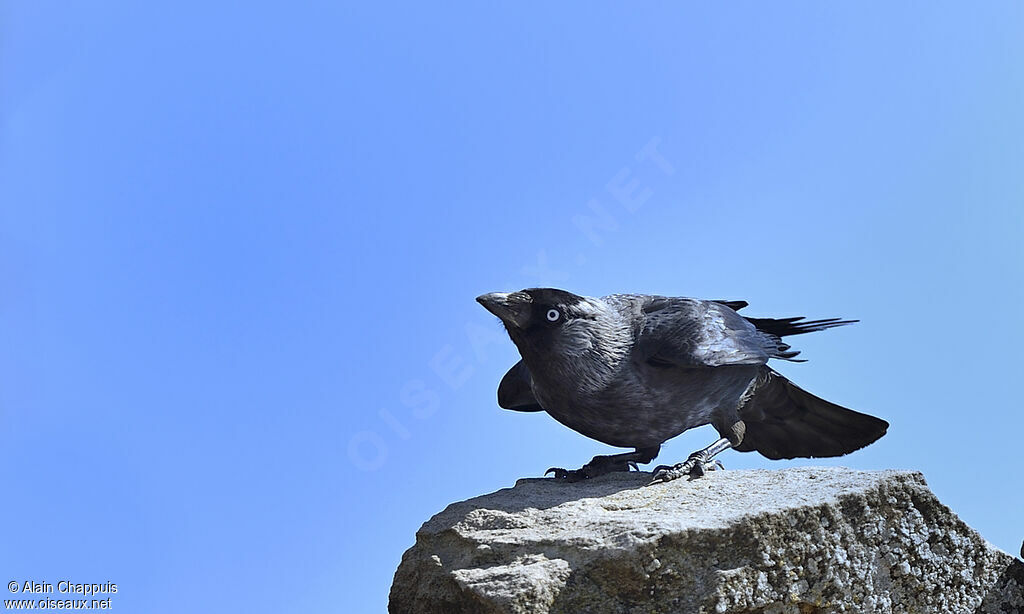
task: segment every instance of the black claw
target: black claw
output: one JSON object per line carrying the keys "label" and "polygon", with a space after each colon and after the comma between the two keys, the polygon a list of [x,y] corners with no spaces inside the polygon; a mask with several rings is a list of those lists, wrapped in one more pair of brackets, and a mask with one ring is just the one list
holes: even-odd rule
{"label": "black claw", "polygon": [[724,465],[718,460],[710,460],[714,456],[709,450],[714,446],[690,454],[686,461],[672,466],[660,465],[653,470],[652,483],[665,482],[687,476],[689,480],[697,479],[703,476],[709,471],[724,469]]}
{"label": "black claw", "polygon": [[638,462],[630,458],[634,454],[621,454],[623,455],[597,456],[579,469],[571,470],[555,467],[549,468],[544,474],[545,476],[553,472],[556,479],[574,482],[598,477],[609,473],[623,471],[639,471]]}
{"label": "black claw", "polygon": [[694,473],[700,465],[700,463],[694,463],[692,457],[685,462],[676,464],[672,466],[662,465],[655,468],[652,483],[661,482],[667,482],[688,475],[693,479]]}
{"label": "black claw", "polygon": [[680,476],[672,475],[680,469],[682,465],[671,466],[663,465],[656,467],[653,473],[652,482],[667,482]]}
{"label": "black claw", "polygon": [[545,472],[545,476],[549,473],[554,473],[554,479],[559,480],[564,480],[570,482],[576,482],[590,477],[582,470],[568,470],[561,468],[552,467]]}
{"label": "black claw", "polygon": [[724,466],[719,460],[705,462],[701,461],[697,462],[691,470],[689,480],[691,481],[697,479],[706,475],[709,471],[724,470]]}

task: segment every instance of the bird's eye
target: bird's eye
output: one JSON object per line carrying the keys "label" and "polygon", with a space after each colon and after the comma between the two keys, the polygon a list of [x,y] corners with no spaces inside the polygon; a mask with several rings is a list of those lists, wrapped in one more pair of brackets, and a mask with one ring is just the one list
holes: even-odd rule
{"label": "bird's eye", "polygon": [[548,309],[546,316],[549,321],[554,322],[558,321],[561,316],[560,312],[556,309]]}

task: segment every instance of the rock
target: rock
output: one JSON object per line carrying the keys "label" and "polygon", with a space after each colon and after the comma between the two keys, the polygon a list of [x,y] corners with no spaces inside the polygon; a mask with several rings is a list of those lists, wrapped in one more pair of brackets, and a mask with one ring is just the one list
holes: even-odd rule
{"label": "rock", "polygon": [[770,614],[852,612],[1002,613],[1024,612],[1024,564],[992,546],[938,501],[917,472],[817,468],[714,472],[699,480],[649,485],[650,473],[620,473],[572,484],[548,479],[523,479],[511,488],[450,505],[423,525],[396,572],[388,606],[391,614],[466,613],[649,613],[678,612]]}

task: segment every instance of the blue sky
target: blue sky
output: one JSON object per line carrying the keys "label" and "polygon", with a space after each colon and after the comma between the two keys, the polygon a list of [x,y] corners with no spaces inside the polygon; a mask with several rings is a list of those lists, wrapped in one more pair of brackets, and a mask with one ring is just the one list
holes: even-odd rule
{"label": "blue sky", "polygon": [[[567,430],[545,415],[502,412],[495,404],[495,385],[517,356],[495,319],[472,300],[482,292],[551,284],[589,295],[624,291],[749,300],[752,316],[859,317],[861,324],[796,340],[809,362],[778,367],[811,392],[891,421],[890,434],[862,452],[837,460],[770,462],[753,454],[724,453],[729,469],[819,464],[920,470],[943,501],[1000,548],[1016,553],[1022,534],[1020,361],[1024,215],[1024,41],[1020,3],[733,4],[723,7],[575,3],[438,6],[316,3],[302,5],[6,2],[0,12],[0,461],[5,477],[0,570],[3,579],[118,583],[113,606],[125,612],[382,612],[394,570],[420,523],[452,501],[504,487],[553,465],[576,466],[611,449]],[[676,461],[715,438],[707,426],[668,442],[659,461]]]}

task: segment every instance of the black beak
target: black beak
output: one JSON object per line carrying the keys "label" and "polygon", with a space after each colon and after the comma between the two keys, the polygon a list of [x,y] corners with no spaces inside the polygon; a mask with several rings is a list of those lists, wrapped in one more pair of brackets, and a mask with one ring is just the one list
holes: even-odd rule
{"label": "black beak", "polygon": [[478,296],[475,300],[507,324],[520,328],[525,327],[529,321],[532,305],[532,297],[524,292],[516,292],[508,293],[495,292]]}

